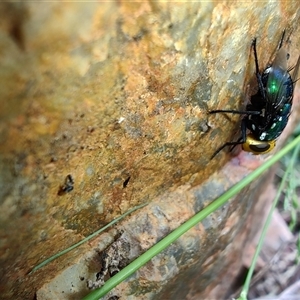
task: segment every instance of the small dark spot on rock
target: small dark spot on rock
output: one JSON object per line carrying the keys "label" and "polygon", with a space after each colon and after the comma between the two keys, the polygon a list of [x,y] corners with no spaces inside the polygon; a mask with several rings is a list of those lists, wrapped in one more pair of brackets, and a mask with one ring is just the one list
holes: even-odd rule
{"label": "small dark spot on rock", "polygon": [[74,181],[71,175],[69,174],[68,174],[65,179],[65,180],[64,184],[60,186],[58,191],[57,195],[61,196],[73,190],[74,188]]}
{"label": "small dark spot on rock", "polygon": [[50,162],[53,163],[51,162],[56,162],[57,160],[57,158],[55,157],[51,157]]}
{"label": "small dark spot on rock", "polygon": [[124,187],[125,189],[128,184],[130,180],[131,176],[129,176],[123,183],[123,189]]}
{"label": "small dark spot on rock", "polygon": [[95,128],[92,126],[88,126],[87,131],[89,133],[90,133],[94,132]]}

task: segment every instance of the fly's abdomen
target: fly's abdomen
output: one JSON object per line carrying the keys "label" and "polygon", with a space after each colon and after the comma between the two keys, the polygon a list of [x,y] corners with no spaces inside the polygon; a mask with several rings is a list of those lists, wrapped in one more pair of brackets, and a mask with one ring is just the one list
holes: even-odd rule
{"label": "fly's abdomen", "polygon": [[271,69],[269,73],[267,81],[266,88],[267,101],[270,101],[274,106],[275,107],[281,106],[283,104],[291,101],[293,94],[293,83],[292,79],[290,75],[286,70],[282,70],[281,68],[272,67],[268,68]]}
{"label": "fly's abdomen", "polygon": [[277,111],[275,116],[271,119],[269,129],[266,130],[259,134],[259,140],[264,141],[270,141],[276,139],[282,132],[286,126],[288,122],[288,120],[291,110],[292,105],[289,103],[285,103],[282,108]]}

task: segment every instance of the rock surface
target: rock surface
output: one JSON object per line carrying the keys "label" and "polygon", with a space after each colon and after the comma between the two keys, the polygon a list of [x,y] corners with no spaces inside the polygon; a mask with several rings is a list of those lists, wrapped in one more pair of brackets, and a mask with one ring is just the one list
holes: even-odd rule
{"label": "rock surface", "polygon": [[[2,3],[0,7],[0,72],[1,76],[0,101],[0,185],[1,264],[2,268],[1,294],[8,299],[31,299],[39,288],[38,299],[54,299],[53,295],[59,295],[58,299],[76,299],[88,293],[85,280],[98,272],[86,258],[94,257],[97,249],[103,250],[115,236],[114,230],[83,246],[32,274],[27,273],[38,263],[78,241],[136,205],[147,202],[152,203],[118,226],[130,236],[134,236],[142,251],[209,203],[245,175],[248,168],[240,167],[248,159],[235,159],[227,168],[212,176],[230,156],[221,153],[214,161],[209,160],[212,154],[224,141],[230,140],[239,129],[237,116],[228,118],[207,115],[207,110],[214,108],[242,108],[249,93],[249,82],[253,81],[254,64],[250,46],[252,37],[257,37],[260,62],[264,67],[273,54],[284,27],[291,31],[291,54],[296,53],[300,46],[298,1],[272,3],[267,6],[262,2],[248,3],[202,2],[198,3],[134,2],[117,1],[104,3]],[[180,297],[195,298],[207,295],[215,284],[216,274],[221,274],[231,261],[237,257],[248,231],[243,228],[255,202],[251,202],[265,185],[264,181],[259,181],[228,205],[190,232],[144,270],[139,271],[129,289],[139,299],[149,298],[164,299],[174,292]],[[290,132],[298,114],[297,95],[289,127],[284,134]],[[141,286],[144,292],[138,289],[139,276],[145,278],[151,272]],[[169,271],[161,270],[163,260]],[[65,181],[69,173],[72,181]],[[144,228],[135,224],[149,224]]]}

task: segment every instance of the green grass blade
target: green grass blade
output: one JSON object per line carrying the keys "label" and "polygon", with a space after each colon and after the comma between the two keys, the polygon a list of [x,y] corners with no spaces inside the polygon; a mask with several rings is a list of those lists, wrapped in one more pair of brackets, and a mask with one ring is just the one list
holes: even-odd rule
{"label": "green grass blade", "polygon": [[125,217],[136,210],[141,208],[147,205],[149,203],[145,203],[135,207],[131,209],[122,215],[118,217],[100,229],[93,233],[77,243],[74,244],[68,248],[50,257],[44,261],[33,268],[29,273],[30,274],[41,268],[59,257],[78,247],[79,246],[93,238],[111,226],[118,222]]}
{"label": "green grass blade", "polygon": [[260,236],[256,250],[252,260],[250,268],[247,274],[246,280],[240,295],[239,300],[243,300],[247,299],[248,292],[250,287],[251,281],[256,263],[264,241],[267,233],[267,231],[271,222],[273,213],[278,203],[280,196],[282,192],[294,165],[300,148],[300,144],[298,143],[296,148],[294,150],[292,157],[289,162],[288,167],[282,179],[278,190],[275,198],[272,204],[262,231]]}
{"label": "green grass blade", "polygon": [[155,256],[176,240],[187,231],[223,205],[231,198],[234,196],[246,186],[259,176],[265,171],[267,170],[287,153],[293,149],[296,145],[300,143],[300,135],[290,143],[246,177],[227,191],[212,203],[187,221],[164,238],[148,250],[110,279],[100,288],[93,291],[83,298],[83,300],[97,300],[107,294],[112,289],[131,275]]}

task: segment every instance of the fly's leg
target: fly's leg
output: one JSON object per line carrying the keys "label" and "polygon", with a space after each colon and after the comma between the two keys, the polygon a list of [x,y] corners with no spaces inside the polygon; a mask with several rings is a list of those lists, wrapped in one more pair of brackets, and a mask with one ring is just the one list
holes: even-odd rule
{"label": "fly's leg", "polygon": [[231,145],[230,152],[238,145],[243,144],[246,142],[246,119],[245,117],[242,121],[241,126],[241,131],[242,135],[237,141],[233,142],[227,142],[217,149],[214,153],[211,158],[212,159],[222,150],[226,147]]}
{"label": "fly's leg", "polygon": [[256,76],[258,84],[259,90],[264,100],[265,98],[266,100],[266,96],[262,81],[261,76],[259,69],[259,65],[258,60],[256,46],[256,38],[254,38],[252,42],[252,46],[254,54],[256,72]]}
{"label": "fly's leg", "polygon": [[[282,35],[282,36],[279,43],[277,51],[282,47],[285,35],[286,31],[284,28]],[[289,37],[288,38],[289,40]]]}

